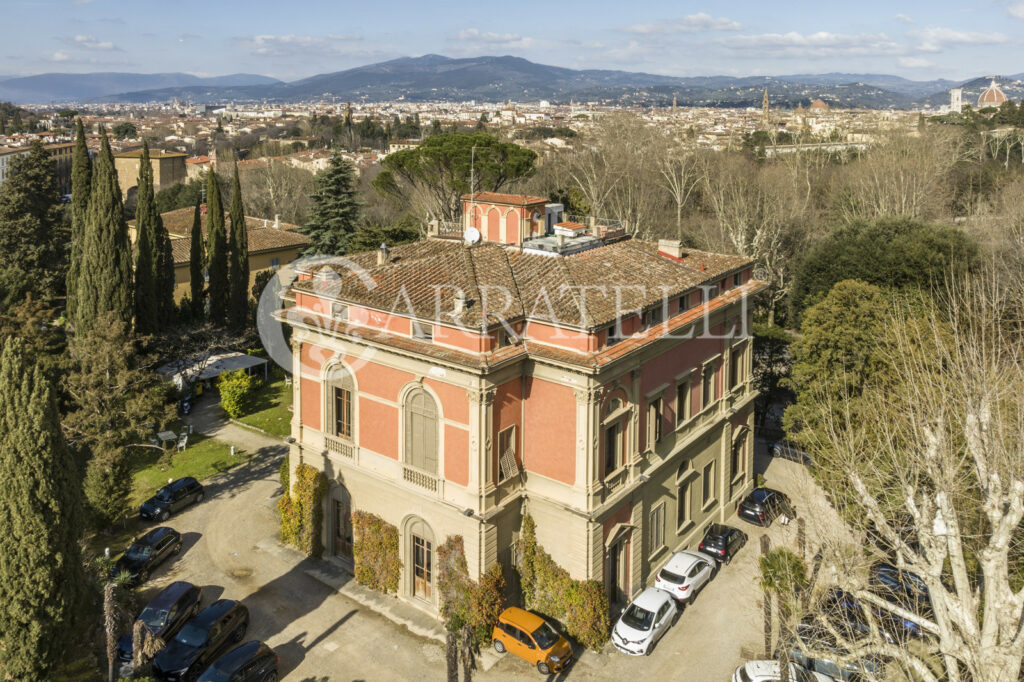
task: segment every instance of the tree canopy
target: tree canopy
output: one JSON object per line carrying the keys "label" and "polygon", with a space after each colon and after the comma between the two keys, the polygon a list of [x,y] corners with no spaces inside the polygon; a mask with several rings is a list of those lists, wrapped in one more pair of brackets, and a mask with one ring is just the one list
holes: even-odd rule
{"label": "tree canopy", "polygon": [[304,252],[310,254],[340,255],[348,252],[349,242],[356,230],[361,208],[356,198],[357,186],[355,171],[351,163],[339,154],[335,153],[326,169],[316,175],[315,190],[311,197],[312,201],[312,214],[308,222],[299,230],[310,238],[310,243]]}

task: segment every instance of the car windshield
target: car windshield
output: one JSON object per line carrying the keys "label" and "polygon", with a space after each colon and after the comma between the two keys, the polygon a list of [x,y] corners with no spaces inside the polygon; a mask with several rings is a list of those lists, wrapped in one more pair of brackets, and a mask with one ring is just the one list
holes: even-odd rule
{"label": "car windshield", "polygon": [[138,544],[132,544],[125,553],[125,558],[132,560],[144,560],[150,557],[152,553],[152,547],[150,546]]}
{"label": "car windshield", "polygon": [[705,545],[718,548],[723,547],[725,543],[725,535],[709,535],[704,538]]}
{"label": "car windshield", "polygon": [[662,569],[658,574],[661,579],[667,582],[675,584],[680,584],[684,582],[684,577],[670,571],[666,569]]}
{"label": "car windshield", "polygon": [[546,650],[553,646],[559,639],[559,635],[547,622],[543,622],[531,635],[538,647],[542,650]]}
{"label": "car windshield", "polygon": [[144,622],[150,629],[158,629],[166,625],[169,613],[168,609],[155,609],[147,606],[141,613],[138,619]]}
{"label": "car windshield", "polygon": [[172,498],[172,494],[171,490],[169,486],[165,486],[158,491],[155,497],[159,500],[164,501],[170,501]]}
{"label": "car windshield", "polygon": [[764,488],[753,489],[748,498],[752,503],[760,505],[768,498],[770,491]]}
{"label": "car windshield", "polygon": [[622,615],[621,620],[624,624],[634,629],[644,631],[650,630],[652,626],[654,618],[654,614],[634,604],[630,604]]}
{"label": "car windshield", "polygon": [[208,634],[207,630],[192,623],[188,623],[184,627],[176,636],[175,640],[182,644],[194,647],[199,647],[204,645],[207,639]]}

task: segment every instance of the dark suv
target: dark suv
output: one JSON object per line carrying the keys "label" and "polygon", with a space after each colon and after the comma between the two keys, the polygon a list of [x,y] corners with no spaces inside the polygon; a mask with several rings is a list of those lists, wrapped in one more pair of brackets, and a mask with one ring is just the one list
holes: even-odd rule
{"label": "dark suv", "polygon": [[191,477],[185,477],[171,482],[162,488],[152,497],[142,503],[139,510],[140,516],[145,519],[167,520],[170,516],[193,503],[200,502],[204,497],[205,493],[201,484],[195,479]]}
{"label": "dark suv", "polygon": [[891,600],[915,613],[928,616],[932,615],[930,596],[928,588],[919,576],[911,572],[902,570],[890,564],[882,562],[877,562],[871,566],[869,574],[870,583],[874,591],[882,596]]}
{"label": "dark suv", "polygon": [[[151,636],[158,637],[166,642],[178,632],[185,623],[199,612],[202,593],[202,589],[188,582],[180,581],[171,584],[158,594],[141,612],[135,620],[142,620]],[[118,657],[123,663],[132,661],[133,646],[132,634],[130,633],[122,636],[118,642]]]}
{"label": "dark suv", "polygon": [[249,641],[222,656],[203,672],[198,682],[275,682],[278,678],[277,666],[279,658],[269,646],[258,641]]}
{"label": "dark suv", "polygon": [[699,546],[699,550],[713,557],[722,563],[730,564],[732,558],[747,541],[747,535],[738,529],[722,524],[710,524]]}
{"label": "dark suv", "polygon": [[186,624],[156,657],[153,662],[153,672],[156,679],[171,682],[192,681],[232,643],[241,642],[249,624],[249,610],[237,601],[222,599],[211,604]]}
{"label": "dark suv", "polygon": [[115,564],[110,577],[115,578],[122,573],[129,573],[131,585],[136,585],[146,581],[152,571],[172,555],[178,554],[181,550],[182,544],[180,533],[169,527],[163,526],[151,530],[142,536],[137,538],[133,542]]}
{"label": "dark suv", "polygon": [[777,517],[785,524],[795,517],[795,512],[789,499],[783,492],[769,488],[755,488],[746,496],[737,509],[737,513],[739,517],[753,524],[763,526],[769,526]]}

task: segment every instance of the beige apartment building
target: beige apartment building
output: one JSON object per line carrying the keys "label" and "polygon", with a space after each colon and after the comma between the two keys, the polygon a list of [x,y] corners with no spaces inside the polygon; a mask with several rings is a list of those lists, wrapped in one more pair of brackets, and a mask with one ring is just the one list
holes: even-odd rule
{"label": "beige apartment building", "polygon": [[[153,172],[154,191],[159,191],[180,182],[184,182],[187,177],[185,161],[187,154],[176,152],[171,152],[160,149],[150,149],[150,161]],[[124,196],[128,197],[137,187],[142,149],[115,154],[114,161],[120,187]]]}

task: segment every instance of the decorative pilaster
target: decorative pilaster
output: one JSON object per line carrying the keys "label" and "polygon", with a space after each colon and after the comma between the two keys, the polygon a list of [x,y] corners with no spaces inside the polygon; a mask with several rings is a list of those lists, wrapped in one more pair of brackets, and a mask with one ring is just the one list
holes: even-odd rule
{"label": "decorative pilaster", "polygon": [[467,388],[466,392],[469,405],[469,460],[471,464],[469,474],[469,489],[477,491],[480,510],[483,510],[485,496],[494,489],[494,475],[492,458],[493,428],[493,403],[496,391],[492,385],[478,388]]}

